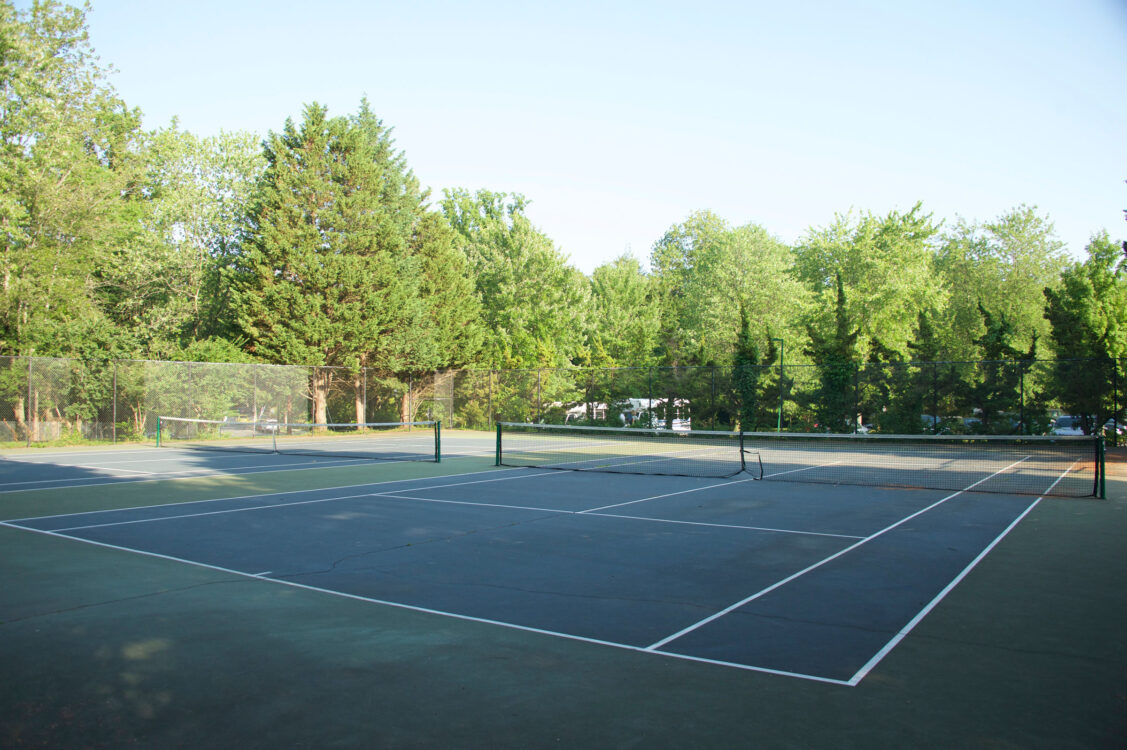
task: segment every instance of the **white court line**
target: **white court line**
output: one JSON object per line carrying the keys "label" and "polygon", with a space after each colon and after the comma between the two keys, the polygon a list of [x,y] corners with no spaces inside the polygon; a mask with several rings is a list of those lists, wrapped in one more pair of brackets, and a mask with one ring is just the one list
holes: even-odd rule
{"label": "white court line", "polygon": [[779,472],[764,475],[764,480],[783,475],[815,470],[844,463],[844,460],[838,460],[827,463]]}
{"label": "white court line", "polygon": [[916,517],[968,491],[1029,458],[1025,457],[994,473],[975,482],[963,489],[949,495],[928,506],[821,560],[699,621],[648,646],[647,650],[656,651],[665,645],[696,630],[713,621],[789,583],[898,527]]}
{"label": "white court line", "polygon": [[30,448],[24,449],[17,449],[23,452],[11,452],[0,453],[0,460],[22,463],[36,463],[39,458],[69,457],[79,459],[83,457],[107,455],[122,456],[133,454],[144,454],[155,450],[155,446],[138,444],[134,447],[117,449],[108,447],[86,450],[76,450],[41,452],[37,449]]}
{"label": "white court line", "polygon": [[[687,446],[679,451],[670,451],[664,455],[654,456],[650,453],[626,454],[599,457],[580,460],[566,460],[566,452],[551,447],[536,451],[516,449],[511,449],[510,454],[559,456],[561,461],[547,462],[548,467],[577,471],[591,471],[578,465],[603,462],[596,471],[605,467],[630,466],[638,464],[680,460],[699,452],[712,453],[708,449],[716,446]],[[586,449],[609,446],[617,448],[636,444],[611,441],[605,441],[601,443],[586,443],[571,449],[579,455],[586,455]],[[540,468],[545,465],[530,464],[514,464],[514,466],[530,468]]]}
{"label": "white court line", "polygon": [[[372,493],[371,496],[399,500],[409,500],[418,502],[457,505],[537,511],[556,514],[574,515],[578,512],[571,510],[519,505],[443,499],[421,497],[399,494],[394,491],[390,493]],[[407,492],[406,489],[400,492]]]}
{"label": "white court line", "polygon": [[[428,498],[402,494],[413,490],[406,489],[381,493],[373,492],[279,503],[271,503],[242,507],[117,521],[56,528],[52,530],[59,533],[202,517],[315,504],[374,497],[443,504],[536,511],[546,513],[569,515],[589,514],[584,511],[485,502]],[[796,534],[839,537],[844,535],[728,524],[693,522],[602,513],[590,513],[597,516],[654,522]],[[414,489],[441,489],[472,484],[559,475],[553,471],[537,474],[524,474],[476,481],[455,483]],[[107,513],[120,511],[91,511],[85,513]],[[152,508],[165,508],[170,506],[146,506]],[[300,492],[315,492],[319,490],[305,490]],[[246,496],[255,498],[272,496]],[[649,499],[669,496],[659,495]],[[226,498],[232,500],[247,498]]]}
{"label": "white court line", "polygon": [[1066,470],[1037,498],[1016,518],[910,621],[847,682],[852,686],[859,684],[919,623],[995,548],[1039,503],[1080,461],[1076,461]]}
{"label": "white court line", "polygon": [[[91,468],[109,468],[122,464],[133,464],[137,463],[148,464],[174,461],[184,456],[195,456],[206,455],[210,461],[227,459],[232,460],[245,460],[254,456],[268,455],[273,456],[286,454],[276,454],[270,451],[197,450],[182,448],[150,448],[145,451],[133,451],[129,453],[144,454],[144,458],[131,458],[123,460],[109,460],[95,465],[71,463],[67,461],[33,460],[29,457],[7,458],[7,462],[28,466],[59,466]],[[65,459],[91,458],[89,454],[58,453],[50,455]],[[36,458],[48,458],[48,454],[37,454]],[[355,457],[343,457],[345,460],[355,460]],[[342,458],[342,457],[324,456],[324,458]]]}
{"label": "white court line", "polygon": [[706,490],[713,488],[754,481],[752,478],[736,480],[728,482],[720,483],[668,493],[594,508],[586,509],[579,512],[584,513],[594,513],[601,511],[673,496]]}
{"label": "white court line", "polygon": [[[259,510],[314,504],[379,496],[398,497],[389,493],[368,493],[358,494],[279,503],[270,503],[259,505],[211,511],[163,516],[60,528],[54,530],[60,532],[165,521]],[[218,500],[235,500],[251,498],[266,498],[285,493],[274,493],[269,495],[247,496],[236,498],[223,498]],[[522,477],[509,477],[492,481],[542,476],[550,476],[550,474],[535,474]],[[115,510],[89,511],[83,513],[110,513],[128,509],[113,509]],[[172,505],[144,506],[150,508],[163,508],[176,507]],[[300,490],[294,492],[318,492],[323,490]],[[55,517],[65,518],[72,514],[67,514]],[[474,504],[489,505],[482,503],[467,503],[462,504]],[[420,489],[436,489],[429,486]],[[520,507],[518,506],[496,506],[500,507]],[[453,502],[455,501],[435,501],[434,502]],[[191,501],[195,502],[213,502],[211,501]],[[420,500],[424,498],[406,498]],[[533,508],[533,510],[551,510]],[[361,487],[370,485],[356,485]]]}
{"label": "white court line", "polygon": [[403,491],[388,493],[372,493],[372,497],[382,497],[432,503],[537,511],[562,515],[583,515],[658,523],[768,532],[799,535],[824,536],[828,537],[852,539],[862,539],[860,536],[754,526],[735,524],[725,524],[710,522],[699,522],[660,518],[608,513],[595,513],[554,508],[468,501],[429,498],[398,494]]}
{"label": "white court line", "polygon": [[[53,531],[62,532],[227,514],[239,512],[280,508],[370,497],[382,497],[432,503],[523,510],[568,515],[584,515],[673,524],[760,531],[775,533],[854,539],[861,539],[861,536],[768,527],[700,522],[596,512],[602,510],[754,480],[748,479],[696,488],[644,498],[624,503],[579,511],[566,509],[475,501],[428,498],[405,494],[419,489],[428,490],[537,477],[564,476],[558,472],[546,471],[538,474],[521,473],[508,476],[399,490],[322,498],[284,503],[274,503],[231,509],[165,516],[59,528]],[[192,502],[211,502],[273,496],[263,495]],[[105,513],[128,509],[89,511],[84,513]],[[294,492],[315,492],[321,490],[302,490]],[[151,508],[161,508],[170,506],[143,506]]]}
{"label": "white court line", "polygon": [[[303,493],[324,492],[355,489],[361,487],[377,487],[383,485],[446,479],[485,473],[508,472],[508,469],[497,469],[484,472],[474,472],[404,479],[387,480],[324,488],[315,488],[278,492],[186,501],[174,505],[185,506],[189,505],[281,496]],[[96,514],[169,507],[174,504],[156,504],[157,505],[134,506],[122,508],[103,509],[61,514],[56,514],[8,520],[13,523]],[[539,476],[550,475],[546,473],[542,475],[523,475],[526,476]],[[431,489],[431,487],[413,488],[414,489]],[[448,485],[436,485],[440,487]]]}
{"label": "white court line", "polygon": [[804,679],[817,682],[848,686],[845,681],[813,675],[785,671],[666,652],[654,652],[642,647],[489,619],[428,608],[337,591],[277,578],[263,578],[261,574],[249,573],[191,560],[60,534],[55,532],[13,525],[7,522],[0,521],[0,526],[7,527],[101,547],[179,563],[247,578],[269,584],[282,585],[337,597],[470,622],[503,627],[509,629],[591,644],[605,646],[638,653],[656,654],[663,657],[727,667],[748,671]]}
{"label": "white court line", "polygon": [[[627,519],[674,524],[760,531],[787,534],[817,536],[848,539],[863,539],[861,536],[791,529],[785,529],[734,524],[725,524],[710,522],[699,522],[618,514],[600,513],[589,513],[594,516]],[[588,513],[584,510],[581,514]]]}
{"label": "white court line", "polygon": [[[165,473],[155,473],[153,478],[104,477],[104,481],[90,482],[83,484],[64,484],[70,482],[86,481],[86,477],[71,479],[40,480],[0,484],[0,494],[22,492],[45,491],[59,489],[77,489],[110,485],[170,481],[181,479],[228,477],[285,471],[313,471],[334,468],[347,468],[361,466],[384,466],[402,463],[427,463],[418,461],[398,460],[383,460],[326,457],[313,461],[294,462],[281,465],[261,465],[223,470],[189,469]],[[18,487],[26,484],[54,484],[48,487]],[[469,456],[444,456],[444,461],[469,457]],[[17,487],[17,489],[5,489],[8,487]],[[254,454],[234,454],[245,456]]]}
{"label": "white court line", "polygon": [[[535,474],[529,474],[521,471],[513,472],[511,475],[500,477],[459,482],[442,485],[435,487],[427,487],[422,489],[437,489],[441,488],[465,486],[470,485],[503,481],[507,481],[513,479],[556,476],[565,476],[565,474],[552,470],[545,470],[541,473]],[[480,472],[482,473],[509,472],[514,471],[510,468],[507,467],[499,469],[495,469],[488,472]],[[464,475],[450,475],[453,476],[472,476],[472,474],[466,474]],[[415,488],[409,488],[402,491],[410,491]]]}
{"label": "white court line", "polygon": [[[24,457],[14,458],[8,457],[5,462],[27,466],[81,466],[85,464],[77,464],[66,461],[42,460],[33,460]],[[150,452],[149,457],[141,458],[129,458],[121,460],[109,460],[96,465],[105,468],[122,464],[133,464],[137,463],[150,464],[159,459],[152,458]],[[69,459],[90,458],[100,458],[95,455],[55,454],[60,457]]]}
{"label": "white court line", "polygon": [[[642,498],[625,502],[577,511],[527,506],[433,499],[399,494],[413,491],[413,489],[395,490],[385,493],[373,493],[382,496],[430,502],[535,510],[541,510],[564,514],[605,516],[625,519],[644,520],[667,523],[765,531],[778,533],[799,534],[855,539],[864,538],[859,536],[766,527],[686,521],[606,513],[598,512],[610,509],[689,493],[724,487],[757,480],[749,479],[734,480],[668,493]],[[421,489],[441,489],[487,482],[502,481],[506,478],[500,478],[454,483]],[[546,471],[532,476],[567,475],[553,470]]]}
{"label": "white court line", "polygon": [[[372,465],[373,461],[365,459],[322,459],[318,461],[306,461],[283,464],[264,464],[236,467],[232,469],[190,468],[167,472],[147,472],[156,479],[103,476],[104,481],[81,484],[62,484],[64,483],[89,481],[89,477],[37,480],[3,483],[0,487],[0,493],[95,487],[110,484],[135,483],[150,481],[160,481],[187,478],[200,478],[232,476],[290,470],[298,471],[322,468],[335,468],[353,466]],[[53,484],[57,486],[19,489],[7,489],[34,484]],[[115,471],[118,469],[91,466],[86,468]],[[383,461],[379,464],[404,463],[404,461]],[[253,454],[238,454],[245,457]]]}
{"label": "white court line", "polygon": [[[157,474],[157,472],[115,467],[109,467],[93,465],[73,464],[65,464],[65,468],[73,468],[86,469],[109,472],[125,472],[150,476]],[[58,464],[47,464],[50,466],[58,466]]]}
{"label": "white court line", "polygon": [[[234,467],[233,469],[189,468],[166,472],[152,472],[132,471],[158,477],[155,481],[167,479],[232,476],[280,471],[372,465],[383,465],[412,462],[405,459],[379,460],[356,457],[323,456],[314,461],[291,462],[281,465],[276,463]],[[27,466],[61,466],[107,471],[131,471],[117,468],[112,464],[129,463],[154,463],[166,460],[176,460],[178,456],[207,454],[215,458],[238,460],[243,460],[256,454],[218,451],[199,451],[169,448],[175,455],[162,456],[96,465],[59,464],[51,462],[13,459],[12,462]],[[81,484],[68,483],[89,481],[87,477],[19,481],[0,484],[0,493],[93,487],[108,484],[141,482],[149,479],[106,476],[103,481]],[[443,460],[493,454],[494,450],[479,450],[475,452],[455,449],[443,452]],[[47,485],[54,485],[50,487],[29,487],[26,485]],[[49,455],[70,456],[74,453],[59,453]],[[288,455],[271,453],[262,455]]]}
{"label": "white court line", "polygon": [[112,527],[177,520],[277,508],[286,508],[294,506],[332,502],[342,500],[349,500],[373,496],[373,493],[364,493],[356,495],[332,497],[282,503],[261,505],[184,514],[146,518],[60,528],[52,530],[60,533],[98,528]]}

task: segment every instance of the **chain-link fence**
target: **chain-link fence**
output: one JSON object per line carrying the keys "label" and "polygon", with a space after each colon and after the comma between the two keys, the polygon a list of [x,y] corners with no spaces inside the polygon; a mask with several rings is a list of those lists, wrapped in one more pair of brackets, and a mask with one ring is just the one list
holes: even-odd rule
{"label": "chain-link fence", "polygon": [[741,428],[751,431],[971,434],[1042,434],[1066,431],[1090,433],[1102,430],[1116,443],[1124,424],[1123,397],[1127,360],[1055,360],[987,362],[843,363],[740,368],[727,367],[573,368],[513,370],[462,370],[401,376],[371,370],[277,365],[115,360],[94,361],[32,357],[0,357],[0,445],[82,442],[128,442],[155,438],[157,416],[249,421],[358,423],[440,420],[449,428],[488,429],[498,421],[665,427],[680,430]]}

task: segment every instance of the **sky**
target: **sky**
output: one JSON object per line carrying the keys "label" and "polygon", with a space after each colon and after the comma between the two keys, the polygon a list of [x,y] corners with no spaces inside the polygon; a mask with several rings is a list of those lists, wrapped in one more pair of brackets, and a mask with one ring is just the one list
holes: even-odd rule
{"label": "sky", "polygon": [[735,226],[755,222],[788,244],[845,213],[907,211],[918,201],[938,220],[988,222],[1025,203],[1048,217],[1071,255],[1080,259],[1090,235],[1106,228],[1115,239],[1127,238],[1127,0],[1034,0],[683,2],[518,2],[211,0],[93,0],[88,19],[91,41],[121,98],[143,111],[145,128],[165,127],[176,117],[182,128],[203,136],[241,129],[265,136],[315,100],[339,115],[352,114],[365,95],[434,201],[448,188],[518,193],[530,199],[529,218],[585,273],[628,252],[645,262],[655,241],[694,211],[710,210]]}

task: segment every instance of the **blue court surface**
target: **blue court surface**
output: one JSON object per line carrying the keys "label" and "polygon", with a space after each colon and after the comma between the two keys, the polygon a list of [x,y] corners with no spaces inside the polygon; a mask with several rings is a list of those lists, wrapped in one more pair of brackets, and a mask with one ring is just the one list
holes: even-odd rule
{"label": "blue court surface", "polygon": [[[135,482],[291,471],[323,471],[350,466],[372,466],[372,458],[333,455],[328,449],[322,456],[315,450],[301,454],[182,449],[174,447],[157,449],[150,445],[125,448],[33,452],[14,451],[0,457],[0,493],[54,489]],[[443,441],[443,460],[493,455],[492,441],[475,436],[460,436],[455,433]],[[431,450],[428,436],[421,434],[418,438],[418,455]],[[388,460],[378,461],[379,465],[398,462],[417,463],[417,457],[397,459],[393,456]]]}
{"label": "blue court surface", "polygon": [[[1035,504],[1038,498],[976,492],[890,489],[757,482],[742,475],[728,480],[610,475],[524,469],[501,469],[477,473],[14,520],[4,524],[349,597],[635,651],[845,685],[857,685]],[[170,453],[167,458],[141,448],[137,455],[123,450],[100,462],[76,461],[36,467],[33,459],[0,462],[0,479],[9,491],[186,476],[323,467],[339,459],[262,455]],[[444,443],[448,456],[483,454],[486,442]]]}

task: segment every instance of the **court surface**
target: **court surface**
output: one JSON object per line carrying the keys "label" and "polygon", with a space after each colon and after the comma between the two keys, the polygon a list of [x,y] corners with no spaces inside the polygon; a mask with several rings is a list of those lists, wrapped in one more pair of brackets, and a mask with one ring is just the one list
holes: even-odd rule
{"label": "court surface", "polygon": [[11,525],[348,596],[651,653],[855,685],[1036,500],[978,493],[840,487],[831,493],[806,484],[767,487],[746,477],[726,480],[612,475],[518,469],[479,475],[392,482],[382,485],[272,494],[14,520]]}
{"label": "court surface", "polygon": [[[300,470],[309,471],[329,471],[349,466],[371,466],[372,459],[317,455],[314,450],[304,454],[183,449],[175,447],[156,448],[151,445],[134,447],[96,448],[82,450],[8,451],[0,461],[0,493],[103,484]],[[478,435],[454,433],[443,441],[442,452],[447,459],[493,455],[492,443]],[[419,453],[431,450],[428,436],[423,432],[418,439]]]}
{"label": "court surface", "polygon": [[0,743],[15,746],[215,746],[703,747],[1114,746],[1123,729],[1126,612],[1120,592],[1127,579],[1123,534],[1127,489],[1113,481],[1109,501],[941,490],[918,490],[728,479],[620,475],[492,466],[493,434],[449,431],[441,464],[131,447],[69,451],[9,452],[0,461],[0,576],[0,647],[9,679],[0,686]]}

